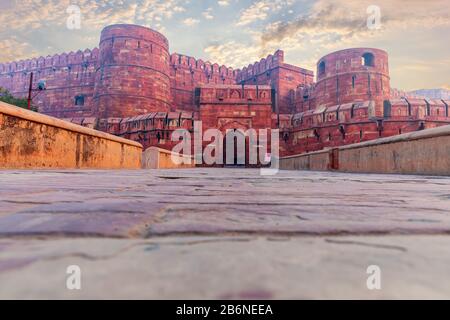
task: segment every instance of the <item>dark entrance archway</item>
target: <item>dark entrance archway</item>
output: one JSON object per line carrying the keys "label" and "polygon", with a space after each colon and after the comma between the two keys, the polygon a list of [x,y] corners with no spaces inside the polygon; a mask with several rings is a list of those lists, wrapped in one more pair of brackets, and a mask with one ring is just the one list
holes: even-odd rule
{"label": "dark entrance archway", "polygon": [[247,166],[248,158],[248,140],[246,136],[245,137],[245,132],[240,129],[228,129],[224,137],[223,146],[224,166],[243,167]]}

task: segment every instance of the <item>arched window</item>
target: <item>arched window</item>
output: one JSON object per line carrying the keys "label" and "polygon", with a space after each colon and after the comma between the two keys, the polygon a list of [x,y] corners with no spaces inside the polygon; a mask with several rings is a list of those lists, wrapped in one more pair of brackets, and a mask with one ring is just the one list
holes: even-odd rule
{"label": "arched window", "polygon": [[318,75],[324,75],[325,73],[325,63],[326,62],[322,61],[319,63],[318,70]]}
{"label": "arched window", "polygon": [[383,105],[383,117],[386,118],[390,118],[391,116],[392,108],[391,104],[389,100],[384,100]]}
{"label": "arched window", "polygon": [[362,65],[366,66],[370,66],[373,67],[374,65],[374,55],[371,53],[364,53],[362,56]]}
{"label": "arched window", "polygon": [[84,106],[85,98],[83,95],[79,95],[75,97],[75,105],[78,106]]}

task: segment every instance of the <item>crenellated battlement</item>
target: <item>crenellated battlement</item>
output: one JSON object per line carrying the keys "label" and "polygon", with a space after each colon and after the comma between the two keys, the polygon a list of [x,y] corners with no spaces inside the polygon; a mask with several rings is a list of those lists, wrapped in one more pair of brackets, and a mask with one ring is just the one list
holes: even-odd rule
{"label": "crenellated battlement", "polygon": [[238,70],[234,70],[232,67],[228,67],[224,65],[220,66],[219,64],[206,61],[206,62],[201,59],[196,59],[196,58],[176,53],[172,53],[170,59],[170,63],[172,68],[176,69],[181,68],[186,68],[193,72],[203,72],[207,74],[219,74],[225,77],[236,77]]}
{"label": "crenellated battlement", "polygon": [[284,51],[278,49],[273,55],[271,54],[266,57],[267,58],[263,58],[258,62],[254,62],[254,63],[242,68],[238,73],[236,78],[237,82],[244,81],[248,80],[256,76],[264,73],[284,64]]}
{"label": "crenellated battlement", "polygon": [[9,62],[0,64],[0,74],[22,72],[27,72],[45,69],[48,68],[60,68],[69,67],[75,65],[81,65],[86,68],[90,65],[94,64],[98,61],[99,51],[98,47],[93,49],[86,49],[83,51],[79,50],[75,52],[56,54],[52,56],[40,57],[23,60]]}

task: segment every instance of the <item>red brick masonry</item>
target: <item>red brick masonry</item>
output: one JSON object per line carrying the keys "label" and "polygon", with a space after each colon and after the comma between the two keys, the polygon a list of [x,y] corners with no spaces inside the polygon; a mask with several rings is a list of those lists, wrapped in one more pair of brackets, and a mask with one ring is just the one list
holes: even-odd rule
{"label": "red brick masonry", "polygon": [[111,25],[102,30],[99,48],[15,62],[0,64],[0,85],[18,96],[26,96],[30,72],[34,72],[35,81],[45,80],[48,89],[33,101],[42,113],[62,118],[81,125],[101,130],[141,142],[145,147],[154,146],[171,149],[170,134],[174,129],[183,128],[193,131],[193,120],[203,120],[203,130],[210,128],[231,129],[250,129],[280,128],[281,155],[290,155],[384,137],[449,124],[449,101],[439,100],[411,99],[391,95],[387,51],[370,48],[353,48],[330,53],[317,62],[317,83],[312,71],[285,63],[283,51],[278,50],[273,54],[240,70],[175,53],[170,54],[168,40],[159,32],[137,25]]}

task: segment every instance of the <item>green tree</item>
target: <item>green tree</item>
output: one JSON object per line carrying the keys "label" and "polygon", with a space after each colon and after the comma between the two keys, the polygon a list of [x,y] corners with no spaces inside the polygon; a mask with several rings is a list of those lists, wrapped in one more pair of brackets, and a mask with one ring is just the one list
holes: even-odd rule
{"label": "green tree", "polygon": [[[23,108],[27,109],[28,105],[27,99],[23,98],[17,98],[12,95],[8,90],[1,87],[0,88],[0,101],[13,105]],[[31,108],[33,111],[37,111],[37,108],[32,106]]]}

